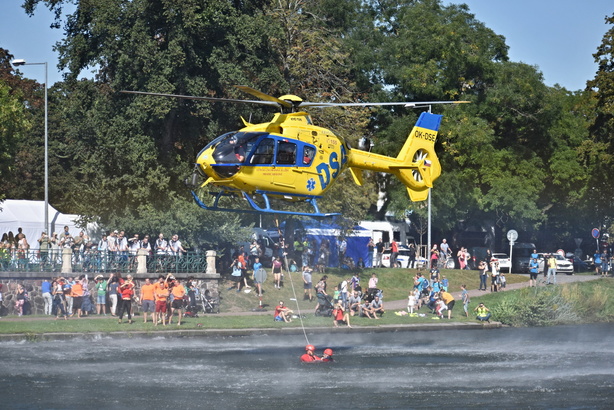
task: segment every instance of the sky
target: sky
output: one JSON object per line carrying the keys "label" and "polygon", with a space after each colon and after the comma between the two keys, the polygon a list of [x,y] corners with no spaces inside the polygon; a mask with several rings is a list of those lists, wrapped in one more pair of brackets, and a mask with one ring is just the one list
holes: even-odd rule
{"label": "sky", "polygon": [[[606,32],[611,26],[605,24],[604,17],[614,14],[614,2],[610,0],[472,0],[448,1],[444,0],[443,5],[466,3],[476,18],[497,34],[505,36],[508,47],[510,60],[537,66],[544,76],[545,83],[550,86],[558,84],[572,91],[583,89],[587,81],[594,78],[597,66],[592,57]],[[7,49],[16,57],[33,63],[48,62],[48,71],[50,85],[63,79],[57,69],[58,56],[53,50],[54,44],[62,38],[62,30],[49,28],[53,20],[53,14],[40,5],[31,19],[21,8],[22,0],[3,0],[0,9],[0,47]],[[44,83],[44,68],[40,66],[23,66],[19,69],[25,76]]]}

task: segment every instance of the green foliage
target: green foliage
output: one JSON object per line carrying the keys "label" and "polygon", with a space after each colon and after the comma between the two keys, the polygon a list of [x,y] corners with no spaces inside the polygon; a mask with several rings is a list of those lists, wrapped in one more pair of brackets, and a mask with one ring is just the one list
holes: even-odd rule
{"label": "green foliage", "polygon": [[[585,92],[570,92],[557,86],[547,88],[537,67],[508,61],[506,40],[477,20],[466,5],[445,4],[440,0],[384,0],[376,2],[319,0],[245,1],[239,2],[188,0],[93,0],[78,3],[73,14],[65,15],[61,10],[70,0],[23,0],[26,13],[33,14],[37,6],[45,6],[56,13],[56,25],[65,27],[65,37],[57,46],[61,68],[67,69],[66,81],[50,89],[50,138],[51,202],[64,212],[98,216],[102,226],[144,232],[177,232],[191,244],[210,243],[234,235],[239,226],[254,222],[253,218],[204,213],[191,204],[190,194],[182,184],[199,150],[216,136],[239,127],[240,115],[254,122],[269,120],[270,113],[256,107],[119,94],[123,89],[236,98],[242,97],[232,84],[245,84],[274,95],[292,93],[313,101],[471,100],[471,104],[453,107],[433,106],[434,111],[445,115],[436,147],[444,170],[432,192],[434,229],[445,231],[474,226],[522,229],[535,238],[542,232],[553,245],[579,236],[590,226],[610,226],[614,194],[611,178],[614,154],[611,138],[614,122],[613,32],[610,27],[595,55],[600,70]],[[42,86],[13,74],[6,51],[0,50],[0,77],[12,89],[0,98],[20,98],[15,90],[23,90],[27,108],[21,130],[0,135],[1,192],[14,198],[42,198]],[[347,173],[319,204],[324,212],[341,212],[351,221],[381,217],[389,210],[400,216],[413,215],[416,227],[425,213],[424,203],[410,204],[404,187],[391,177],[365,172],[365,187],[357,187]],[[362,135],[373,139],[377,153],[396,155],[419,113],[406,108],[382,109],[323,110],[312,113],[317,124],[331,129],[354,146]],[[96,71],[96,80],[76,80],[86,68]],[[366,215],[379,198],[384,204],[379,214]]]}
{"label": "green foliage", "polygon": [[599,280],[585,283],[578,283],[552,287],[527,288],[498,295],[496,302],[492,302],[491,310],[495,319],[505,324],[516,327],[525,326],[546,326],[576,323],[612,321],[614,317],[614,304],[608,296],[613,286],[610,281]]}
{"label": "green foliage", "polygon": [[[11,88],[5,83],[0,80],[0,181],[7,179],[11,169],[12,160],[16,154],[16,149],[17,145],[24,136],[29,127],[29,122],[26,115],[25,110],[19,98],[11,94]],[[2,199],[2,194],[0,194],[0,199]]]}
{"label": "green foliage", "polygon": [[612,222],[612,213],[614,209],[614,192],[611,179],[614,163],[614,146],[611,141],[614,129],[614,15],[605,19],[606,24],[610,26],[596,52],[593,56],[598,66],[596,77],[588,83],[587,89],[591,91],[595,100],[595,111],[590,120],[590,139],[586,145],[584,159],[589,171],[589,182],[586,193],[586,199],[590,204],[589,212],[593,213],[600,226],[608,227]]}

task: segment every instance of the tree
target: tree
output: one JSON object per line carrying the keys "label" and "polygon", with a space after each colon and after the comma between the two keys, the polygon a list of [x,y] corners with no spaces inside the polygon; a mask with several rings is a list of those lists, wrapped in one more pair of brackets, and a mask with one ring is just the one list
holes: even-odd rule
{"label": "tree", "polygon": [[[6,198],[23,197],[15,194],[16,187],[26,187],[31,178],[24,176],[33,171],[32,162],[27,160],[33,156],[34,149],[23,149],[31,144],[30,138],[26,138],[30,132],[32,125],[31,116],[23,105],[24,94],[32,95],[35,82],[28,80],[23,80],[15,74],[10,62],[14,58],[7,50],[0,48],[0,200]],[[40,100],[30,99],[34,108]]]}
{"label": "tree", "polygon": [[595,100],[595,114],[592,119],[589,129],[591,140],[585,145],[584,158],[590,172],[589,188],[586,192],[586,200],[592,204],[592,213],[600,226],[608,226],[612,223],[611,216],[614,210],[614,190],[611,177],[614,166],[614,146],[611,141],[614,130],[614,73],[614,15],[605,18],[605,23],[611,26],[605,34],[601,44],[593,56],[598,65],[598,70],[594,79],[588,83],[588,90],[593,93]]}
{"label": "tree", "polygon": [[[240,221],[236,216],[204,213],[193,204],[189,190],[183,186],[183,180],[191,171],[191,165],[200,149],[219,134],[236,128],[240,114],[262,112],[251,107],[124,95],[117,92],[124,89],[196,95],[236,96],[237,90],[227,87],[231,84],[247,84],[257,87],[283,83],[275,67],[267,39],[271,25],[263,16],[260,2],[213,2],[165,0],[112,1],[95,0],[79,3],[74,13],[64,17],[58,12],[58,19],[65,18],[66,37],[57,47],[60,53],[60,67],[69,69],[66,80],[53,96],[58,111],[52,137],[55,156],[52,195],[53,202],[66,211],[99,217],[104,226],[149,232],[165,229],[178,233],[192,244],[234,239]],[[65,1],[25,1],[27,11],[32,12],[39,2],[54,10],[59,10]],[[88,67],[97,69],[96,80],[77,81],[80,72]]]}

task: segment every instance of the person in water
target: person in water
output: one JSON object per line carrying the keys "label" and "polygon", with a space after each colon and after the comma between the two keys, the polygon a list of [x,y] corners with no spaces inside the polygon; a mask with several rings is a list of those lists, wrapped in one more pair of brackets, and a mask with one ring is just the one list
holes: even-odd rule
{"label": "person in water", "polygon": [[319,357],[315,355],[315,346],[314,346],[310,344],[305,347],[306,352],[300,358],[301,362],[312,362],[319,361],[323,360]]}
{"label": "person in water", "polygon": [[332,362],[334,361],[333,356],[333,350],[329,348],[328,348],[324,350],[323,355],[321,360],[324,362]]}

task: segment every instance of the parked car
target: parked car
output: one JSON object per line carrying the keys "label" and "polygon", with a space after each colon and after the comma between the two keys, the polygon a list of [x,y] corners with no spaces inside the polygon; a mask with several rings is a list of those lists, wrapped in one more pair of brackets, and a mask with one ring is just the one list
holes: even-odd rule
{"label": "parked car", "polygon": [[[573,263],[558,253],[554,253],[555,259],[556,257],[557,273],[564,273],[571,276],[574,272],[574,268]],[[542,272],[547,271],[547,265],[545,259],[550,255],[543,253],[539,253],[539,271]]]}
{"label": "parked car", "polygon": [[573,253],[569,253],[566,255],[568,260],[573,263],[574,272],[581,273],[581,272],[585,272],[594,271],[594,263],[592,267],[587,263]]}
{"label": "parked car", "polygon": [[529,264],[531,257],[531,255],[536,248],[533,243],[516,243],[513,248],[512,255],[512,267],[514,272],[527,273],[529,272]]}
{"label": "parked car", "polygon": [[[399,253],[397,258],[395,267],[402,268],[407,268],[409,263],[410,248],[399,246]],[[385,249],[382,255],[382,264],[386,267],[391,267],[390,265],[391,249]]]}
{"label": "parked car", "polygon": [[509,256],[505,253],[493,253],[492,256],[491,261],[496,259],[499,263],[499,267],[501,272],[506,273],[510,272],[511,264],[511,260]]}

